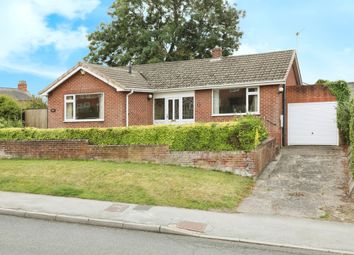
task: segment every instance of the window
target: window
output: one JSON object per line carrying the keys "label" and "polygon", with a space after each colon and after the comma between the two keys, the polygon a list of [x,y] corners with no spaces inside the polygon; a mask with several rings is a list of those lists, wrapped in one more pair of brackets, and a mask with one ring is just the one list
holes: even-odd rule
{"label": "window", "polygon": [[182,100],[182,107],[183,115],[182,113],[183,119],[194,119],[194,97],[183,97]]}
{"label": "window", "polygon": [[257,87],[255,88],[239,88],[227,89],[213,90],[213,114],[236,114],[259,113],[259,88]]}
{"label": "window", "polygon": [[165,118],[165,99],[163,98],[157,98],[159,99],[154,99],[155,107],[154,119],[157,120],[164,120]]}
{"label": "window", "polygon": [[76,95],[65,95],[65,121],[78,121],[83,120],[81,121],[103,120],[103,94],[80,94]]}

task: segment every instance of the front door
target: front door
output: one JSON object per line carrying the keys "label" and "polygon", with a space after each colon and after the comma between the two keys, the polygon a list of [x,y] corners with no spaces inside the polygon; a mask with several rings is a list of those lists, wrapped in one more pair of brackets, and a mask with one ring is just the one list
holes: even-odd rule
{"label": "front door", "polygon": [[168,115],[167,118],[168,122],[175,122],[180,120],[180,101],[179,103],[180,99],[178,98],[168,98],[167,109],[166,111]]}
{"label": "front door", "polygon": [[194,123],[194,91],[192,92],[165,93],[155,94],[154,97],[154,124],[173,124]]}

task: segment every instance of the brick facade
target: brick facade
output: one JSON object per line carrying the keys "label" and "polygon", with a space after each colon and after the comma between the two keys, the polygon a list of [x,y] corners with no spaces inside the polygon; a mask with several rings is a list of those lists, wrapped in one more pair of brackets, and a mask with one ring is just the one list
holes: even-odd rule
{"label": "brick facade", "polygon": [[[279,85],[269,85],[267,86],[260,86],[260,115],[263,119],[270,134],[270,136],[275,138],[277,143],[281,145],[281,133],[280,118],[282,110],[282,94],[278,93]],[[212,90],[199,90],[195,92],[195,112],[196,122],[209,122],[230,121],[234,120],[238,117],[234,115],[228,116],[212,116]]]}
{"label": "brick facade", "polygon": [[[126,109],[125,105],[127,92],[118,92],[112,87],[93,76],[89,74],[76,73],[48,95],[48,128],[67,128],[102,127],[116,127],[125,126],[126,113]],[[64,122],[64,95],[69,94],[79,94],[82,93],[104,93],[104,121],[80,122]],[[135,93],[129,96],[129,125],[145,125],[152,124],[152,100],[148,100],[148,93]]]}
{"label": "brick facade", "polygon": [[320,85],[312,85],[310,86],[303,86],[289,87],[288,86],[286,95],[287,99],[287,103],[296,103],[317,102],[327,102],[336,101],[336,97],[330,93],[329,89],[327,87]]}
{"label": "brick facade", "polygon": [[168,146],[164,145],[111,145],[107,146],[91,145],[85,140],[54,140],[32,141],[0,141],[0,158],[23,158],[46,159],[73,159],[96,160],[110,160],[120,162],[148,162],[198,167],[206,169],[218,170],[246,176],[258,176],[266,165],[276,156],[278,146],[276,144],[274,139],[268,139],[255,150],[248,153],[236,151],[216,152],[201,152],[190,151],[186,152],[170,151]]}
{"label": "brick facade", "polygon": [[[84,75],[78,72],[65,81],[48,95],[48,128],[55,128],[97,127],[118,127],[125,126],[126,122],[126,96],[128,92],[118,92],[112,87],[88,73]],[[69,94],[79,94],[81,93],[104,93],[104,121],[96,122],[64,122],[64,95]],[[277,144],[281,144],[282,138],[281,117],[283,100],[282,98],[283,94],[279,92],[279,85],[267,85],[265,86],[260,86],[260,116],[263,118],[270,135],[276,139]],[[149,93],[136,93],[129,96],[129,125],[148,125],[153,124],[153,100],[148,98]],[[202,122],[225,121],[231,121],[237,118],[233,115],[229,116],[212,116],[212,89],[195,91],[195,122]],[[294,65],[290,70],[286,85],[288,89],[287,95],[287,99],[292,100],[293,91],[299,86],[299,79],[296,74],[296,66]],[[313,95],[310,93],[305,93],[304,97]],[[322,94],[329,98],[328,94]]]}

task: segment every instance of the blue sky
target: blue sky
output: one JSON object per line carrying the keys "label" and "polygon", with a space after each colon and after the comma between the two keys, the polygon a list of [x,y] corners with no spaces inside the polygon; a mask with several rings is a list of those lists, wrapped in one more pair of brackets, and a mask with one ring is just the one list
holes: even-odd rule
{"label": "blue sky", "polygon": [[[3,38],[0,42],[0,87],[16,87],[19,80],[26,80],[32,93],[36,93],[82,59],[88,53],[86,35],[95,30],[99,23],[108,20],[106,13],[113,0],[13,0],[0,2],[0,32]],[[313,83],[319,78],[332,80],[343,79],[354,82],[354,1],[348,0],[236,0],[237,7],[246,10],[246,17],[240,22],[241,29],[244,33],[238,54],[244,54],[297,48],[300,66],[304,82]],[[297,44],[295,33],[301,31]]]}

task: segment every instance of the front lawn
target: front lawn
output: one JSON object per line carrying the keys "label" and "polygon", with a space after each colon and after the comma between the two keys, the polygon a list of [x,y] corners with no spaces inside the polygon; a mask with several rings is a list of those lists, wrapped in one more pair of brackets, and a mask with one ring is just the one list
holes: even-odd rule
{"label": "front lawn", "polygon": [[44,160],[10,160],[0,160],[0,190],[4,191],[25,192],[30,193],[77,197],[82,198],[141,204],[170,206],[208,210],[209,209],[228,209],[235,208],[244,197],[250,194],[254,183],[251,178],[237,176],[230,174],[187,167],[169,166],[153,164],[121,163],[97,161]]}

